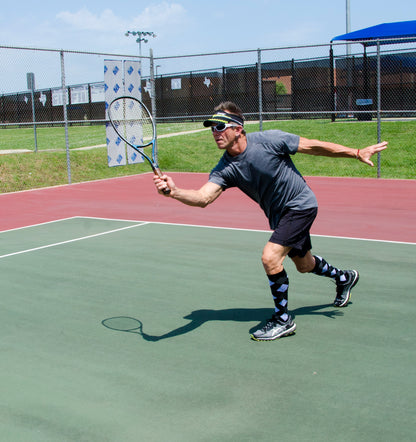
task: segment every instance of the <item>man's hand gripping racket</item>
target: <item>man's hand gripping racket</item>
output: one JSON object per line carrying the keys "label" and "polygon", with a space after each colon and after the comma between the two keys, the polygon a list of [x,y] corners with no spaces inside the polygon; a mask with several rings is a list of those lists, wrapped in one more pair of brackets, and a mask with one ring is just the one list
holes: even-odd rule
{"label": "man's hand gripping racket", "polygon": [[[149,111],[145,105],[140,101],[132,97],[123,96],[117,98],[110,103],[108,111],[110,122],[119,137],[139,153],[142,157],[148,161],[156,175],[162,179],[163,175],[158,165],[157,157],[156,130],[155,124]],[[163,193],[167,195],[171,192],[170,187],[163,188]],[[151,153],[148,154],[144,152],[145,147],[151,147]]]}

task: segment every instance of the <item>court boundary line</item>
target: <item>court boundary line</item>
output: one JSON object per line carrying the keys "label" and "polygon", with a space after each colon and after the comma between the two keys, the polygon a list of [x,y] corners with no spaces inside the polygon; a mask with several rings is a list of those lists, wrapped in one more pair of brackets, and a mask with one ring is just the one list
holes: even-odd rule
{"label": "court boundary line", "polygon": [[[155,221],[151,221],[142,221],[151,224],[155,224],[168,225],[188,227],[197,227],[215,229],[243,231],[253,232],[268,233],[272,234],[272,230],[257,229],[241,228],[218,226],[214,226],[194,224],[175,223]],[[416,245],[416,242],[408,242],[388,240],[384,240],[367,238],[349,237],[329,235],[311,234],[311,236],[316,237],[342,239],[352,240],[359,241],[378,242],[398,244],[409,245]],[[78,218],[94,219],[112,221],[135,222],[140,222],[135,220],[130,220],[107,218],[101,217],[79,216]]]}
{"label": "court boundary line", "polygon": [[[0,234],[2,233],[34,227],[50,224],[52,223],[74,219],[87,219],[108,221],[121,222],[140,223],[136,226],[129,226],[131,227],[135,227],[148,224],[153,224],[168,225],[188,227],[197,227],[213,229],[231,230],[240,231],[267,233],[271,234],[271,230],[254,229],[219,226],[200,225],[196,224],[174,223],[146,220],[148,221],[139,220],[123,219],[89,216],[74,216],[35,224],[1,231]],[[409,245],[416,245],[416,242],[410,242],[387,240],[364,238],[327,235],[311,234],[312,237],[315,237],[352,240],[357,241],[375,242],[396,244]],[[0,259],[4,256],[0,255]]]}
{"label": "court boundary line", "polygon": [[84,217],[74,216],[70,216],[72,217],[68,217],[54,220],[48,221],[43,222],[30,225],[13,228],[0,231],[0,235],[2,233],[20,230],[39,226],[46,225],[63,221],[79,218],[83,218]]}
{"label": "court boundary line", "polygon": [[[109,231],[102,232],[95,234],[89,235],[82,237],[75,238],[68,240],[36,247],[33,248],[10,253],[4,255],[0,255],[0,259],[2,259],[13,256],[29,253],[36,251],[50,248],[62,245],[80,241],[97,237],[102,236],[137,227],[140,227],[150,223],[144,222],[138,222],[140,223],[129,226],[122,227],[117,229],[113,229]],[[68,218],[61,220],[63,221],[74,218],[89,218],[87,217],[71,217],[73,218]],[[41,223],[37,225],[42,225]],[[50,224],[49,223],[44,224]]]}

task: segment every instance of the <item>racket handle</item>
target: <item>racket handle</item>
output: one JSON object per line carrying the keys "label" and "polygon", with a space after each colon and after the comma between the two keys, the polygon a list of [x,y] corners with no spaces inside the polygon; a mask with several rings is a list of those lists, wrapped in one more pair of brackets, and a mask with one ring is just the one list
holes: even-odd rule
{"label": "racket handle", "polygon": [[[154,167],[153,169],[155,173],[160,177],[158,178],[162,178],[162,174],[161,170],[157,167]],[[168,186],[167,188],[163,189],[163,193],[166,195],[170,194],[171,190]]]}

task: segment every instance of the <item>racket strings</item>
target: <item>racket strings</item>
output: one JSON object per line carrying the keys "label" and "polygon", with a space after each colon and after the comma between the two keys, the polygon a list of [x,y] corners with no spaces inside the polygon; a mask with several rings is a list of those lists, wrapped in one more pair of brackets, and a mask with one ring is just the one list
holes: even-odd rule
{"label": "racket strings", "polygon": [[140,145],[145,144],[149,142],[153,139],[153,126],[150,120],[145,118],[140,119],[134,118],[132,119],[128,119],[117,121],[120,129],[124,135],[126,140],[135,145]]}
{"label": "racket strings", "polygon": [[155,135],[154,132],[154,126],[150,115],[145,107],[140,105],[138,101],[127,98],[123,98],[114,101],[111,105],[109,111],[110,117],[117,132],[123,139],[132,144],[140,146],[151,142]]}

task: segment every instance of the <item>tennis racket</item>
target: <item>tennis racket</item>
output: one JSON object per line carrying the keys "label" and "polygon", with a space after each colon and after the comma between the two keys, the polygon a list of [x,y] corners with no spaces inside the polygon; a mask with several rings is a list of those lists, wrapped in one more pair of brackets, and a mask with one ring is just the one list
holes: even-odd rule
{"label": "tennis racket", "polygon": [[[140,154],[144,159],[148,161],[156,175],[162,178],[162,173],[158,165],[157,155],[156,134],[156,129],[153,118],[145,105],[137,99],[132,97],[123,96],[115,99],[110,103],[108,110],[108,115],[111,123],[118,136]],[[151,153],[146,153],[144,149],[151,146]],[[168,195],[171,190],[167,188],[163,192]]]}

